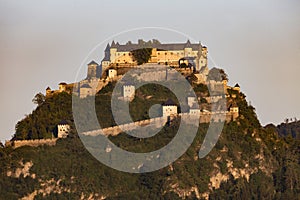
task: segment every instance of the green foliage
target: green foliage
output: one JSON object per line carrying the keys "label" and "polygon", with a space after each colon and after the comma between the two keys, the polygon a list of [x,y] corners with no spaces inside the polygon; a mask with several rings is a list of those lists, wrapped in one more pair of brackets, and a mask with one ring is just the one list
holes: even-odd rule
{"label": "green foliage", "polygon": [[40,105],[45,101],[45,97],[42,93],[38,93],[38,95],[37,93],[32,101],[34,103],[38,105]]}
{"label": "green foliage", "polygon": [[148,62],[151,57],[152,52],[152,48],[141,48],[143,49],[138,49],[134,50],[131,52],[134,58],[137,62],[138,65],[141,65]]}
{"label": "green foliage", "polygon": [[179,67],[182,68],[187,68],[188,67],[186,63],[181,63]]}
{"label": "green foliage", "polygon": [[207,85],[203,84],[196,84],[198,85],[194,85],[193,88],[196,93],[198,92],[203,93],[207,93],[208,95],[208,89]]}
{"label": "green foliage", "polygon": [[38,106],[32,113],[28,115],[22,120],[17,123],[16,128],[16,132],[13,139],[17,140],[30,139],[51,138],[53,133],[55,132],[56,125],[63,119],[70,120],[72,119],[72,99],[70,94],[64,92],[59,94],[55,94],[50,98],[46,98],[44,102],[38,105]]}
{"label": "green foliage", "polygon": [[300,121],[296,121],[298,120],[296,118],[295,121],[290,123],[282,123],[276,127],[276,128],[280,135],[285,136],[291,135],[294,138],[300,139]]}
{"label": "green foliage", "polygon": [[[300,192],[300,171],[299,162],[300,158],[299,145],[299,122],[294,122],[289,124],[285,123],[278,126],[270,126],[262,128],[256,116],[254,107],[247,103],[243,94],[236,93],[237,97],[235,101],[239,107],[240,116],[236,121],[226,124],[216,145],[206,157],[201,159],[197,157],[200,148],[206,135],[209,124],[201,124],[195,139],[191,146],[178,160],[166,167],[151,173],[139,174],[131,174],[117,171],[106,166],[96,160],[83,146],[74,128],[69,138],[58,140],[56,146],[22,147],[16,149],[0,146],[0,199],[19,199],[37,190],[42,189],[42,183],[54,179],[60,188],[68,189],[72,192],[51,193],[45,196],[38,194],[35,199],[79,199],[82,195],[86,197],[96,193],[109,199],[181,199],[171,186],[176,185],[176,189],[189,190],[196,186],[201,194],[210,191],[210,199],[297,199]],[[66,93],[60,93],[52,96],[39,103],[36,109],[17,124],[14,139],[30,139],[51,137],[57,124],[62,119],[68,120],[73,127],[72,104],[72,96]],[[133,152],[147,152],[159,149],[169,143],[175,136],[180,123],[179,119],[161,129],[158,134],[150,138],[140,139],[130,136],[124,133],[109,138],[113,143],[123,149]],[[151,84],[137,89],[135,98],[130,104],[131,117],[135,120],[149,119],[148,109],[155,104],[160,104],[169,98],[178,103],[176,97],[167,89],[159,85]],[[111,93],[115,86],[114,82],[109,84],[98,93],[95,98],[95,106],[98,119],[102,127],[108,127],[115,124],[111,111]],[[235,179],[230,175],[228,182],[222,182],[219,189],[210,190],[209,187],[211,174],[218,172],[228,175],[227,160],[232,161],[235,168],[245,168],[246,163],[253,169],[258,170],[250,176],[249,182],[244,178]],[[37,174],[35,179],[29,176],[17,178],[6,176],[7,170],[14,171],[21,166],[20,162],[32,161],[33,165],[29,174]],[[91,106],[93,96],[84,99],[74,98],[74,100],[82,104],[77,112],[91,116],[86,106]],[[265,163],[270,171],[270,175],[260,169],[263,164],[255,157],[259,154],[263,154]],[[208,90],[206,86],[201,84],[194,87],[196,93],[206,94]],[[88,118],[81,122],[88,128],[93,128]],[[186,199],[195,199],[195,193]],[[260,138],[260,142],[256,140],[256,136]]]}
{"label": "green foliage", "polygon": [[[133,120],[133,121],[137,121],[141,120],[148,119],[150,118],[148,112],[151,107],[152,106],[156,104],[162,105],[160,104],[162,104],[169,99],[171,99],[178,105],[180,104],[179,103],[174,93],[173,93],[167,88],[161,85],[155,84],[148,84],[141,87],[136,90],[136,95],[134,99],[130,104],[130,113]],[[158,117],[162,115],[161,111],[158,111],[157,116]]]}

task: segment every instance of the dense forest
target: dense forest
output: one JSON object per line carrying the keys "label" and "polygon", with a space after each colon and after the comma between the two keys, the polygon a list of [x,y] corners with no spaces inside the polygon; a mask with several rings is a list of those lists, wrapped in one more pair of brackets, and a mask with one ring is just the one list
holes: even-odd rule
{"label": "dense forest", "polygon": [[[84,147],[74,127],[72,115],[72,96],[67,93],[60,93],[48,98],[36,96],[37,108],[16,125],[16,132],[12,140],[44,138],[52,137],[56,132],[56,125],[63,119],[68,120],[73,128],[68,138],[58,140],[56,146],[22,147],[16,149],[0,146],[0,199],[17,199],[31,195],[36,199],[99,199],[103,198],[114,199],[193,199],[210,197],[208,199],[299,199],[300,187],[300,157],[299,122],[286,122],[278,126],[270,125],[262,128],[255,114],[255,108],[247,103],[244,94],[240,93],[235,100],[240,109],[240,115],[237,121],[226,123],[215,148],[205,157],[199,160],[198,153],[209,124],[201,124],[196,137],[190,148],[178,160],[166,167],[154,172],[139,174],[133,174],[117,171],[106,166],[95,159]],[[178,128],[180,121],[175,120],[170,124],[166,125],[155,137],[139,140],[124,133],[108,138],[116,145],[132,152],[150,151],[160,148],[172,140]],[[141,88],[131,106],[135,108],[131,114],[135,120],[149,118],[147,111],[152,104],[162,103],[162,97],[169,92],[165,89],[158,86],[151,89]],[[96,95],[96,110],[100,124],[104,127],[113,125],[114,121],[110,111],[110,95],[115,83],[111,83]],[[159,95],[147,104],[141,104],[144,97],[152,93]],[[195,88],[197,92],[206,93],[206,88],[202,87]],[[216,184],[218,178],[223,180]]]}

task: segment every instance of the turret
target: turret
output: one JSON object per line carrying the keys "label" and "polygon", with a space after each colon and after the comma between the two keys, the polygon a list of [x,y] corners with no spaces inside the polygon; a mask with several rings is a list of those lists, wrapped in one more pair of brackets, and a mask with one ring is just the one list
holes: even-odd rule
{"label": "turret", "polygon": [[63,92],[67,90],[66,89],[67,84],[65,82],[61,82],[60,84],[59,82],[59,92]]}
{"label": "turret", "polygon": [[110,43],[108,43],[105,49],[104,54],[105,52],[104,60],[107,60],[105,59],[110,57],[110,48],[111,48],[109,44]]}
{"label": "turret", "polygon": [[234,122],[238,117],[239,115],[239,108],[236,103],[234,103],[230,105],[229,110],[229,111],[232,115],[232,118]]}
{"label": "turret", "polygon": [[233,90],[240,92],[240,87],[238,83],[233,87]]}
{"label": "turret", "polygon": [[177,115],[177,106],[175,102],[174,102],[170,99],[169,99],[164,103],[162,105],[162,111],[163,117],[168,117]]}
{"label": "turret", "polygon": [[52,92],[50,87],[47,87],[46,90],[46,97],[50,95],[51,93]]}
{"label": "turret", "polygon": [[207,63],[207,52],[208,54],[207,49],[207,47],[203,46],[201,49],[201,54],[199,58],[199,60],[200,70],[202,67],[206,67],[208,66]]}
{"label": "turret", "polygon": [[62,120],[57,126],[58,130],[58,133],[57,137],[60,138],[66,138],[68,135],[70,130],[70,126],[66,120]]}
{"label": "turret", "polygon": [[110,48],[110,62],[113,63],[115,62],[116,58],[117,46],[113,40]]}
{"label": "turret", "polygon": [[130,100],[130,101],[134,98],[135,94],[135,86],[133,85],[124,85],[123,88],[123,96],[125,100]]}
{"label": "turret", "polygon": [[95,78],[97,77],[97,73],[98,63],[96,63],[96,62],[92,60],[88,65],[88,70],[87,79]]}
{"label": "turret", "polygon": [[192,46],[190,40],[187,40],[186,45],[185,43],[184,51],[185,57],[187,57],[191,56],[192,50]]}

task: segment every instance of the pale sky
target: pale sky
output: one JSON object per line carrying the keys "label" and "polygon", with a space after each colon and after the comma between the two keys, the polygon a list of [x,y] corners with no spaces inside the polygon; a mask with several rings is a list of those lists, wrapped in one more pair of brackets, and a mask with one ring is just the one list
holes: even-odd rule
{"label": "pale sky", "polygon": [[[259,119],[263,125],[271,122],[277,124],[281,122],[287,117],[296,117],[300,120],[300,94],[299,90],[300,80],[300,0],[255,0],[247,1],[235,0],[201,1],[197,0],[191,1],[174,0],[170,1],[155,0],[149,1],[134,0],[122,1],[110,1],[106,0],[84,1],[75,0],[71,1],[52,0],[47,1],[31,0],[22,1],[12,0],[0,0],[0,78],[1,102],[0,106],[1,114],[0,140],[4,141],[11,138],[14,133],[15,124],[34,109],[35,105],[31,101],[35,94],[39,92],[44,92],[47,85],[56,90],[58,82],[75,82],[77,71],[90,51],[97,45],[113,35],[130,29],[142,27],[158,27],[176,30],[184,33],[196,41],[200,41],[208,47],[209,54],[218,66],[223,67],[229,76],[230,84],[239,83],[247,98],[256,109]],[[141,35],[137,32],[114,37],[113,39],[125,40],[130,39],[136,42],[140,36],[146,39],[156,38],[164,42],[179,40],[184,43],[188,37],[175,37],[174,33],[169,36],[168,31],[144,31]],[[102,45],[97,50],[92,57],[99,63],[103,56]],[[84,77],[82,72],[79,77]],[[80,71],[86,72],[85,68]]]}

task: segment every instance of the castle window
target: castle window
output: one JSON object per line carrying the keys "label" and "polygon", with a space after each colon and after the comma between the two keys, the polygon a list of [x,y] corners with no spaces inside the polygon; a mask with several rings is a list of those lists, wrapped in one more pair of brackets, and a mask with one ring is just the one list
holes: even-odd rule
{"label": "castle window", "polygon": [[124,53],[123,55],[125,56],[127,54]]}

